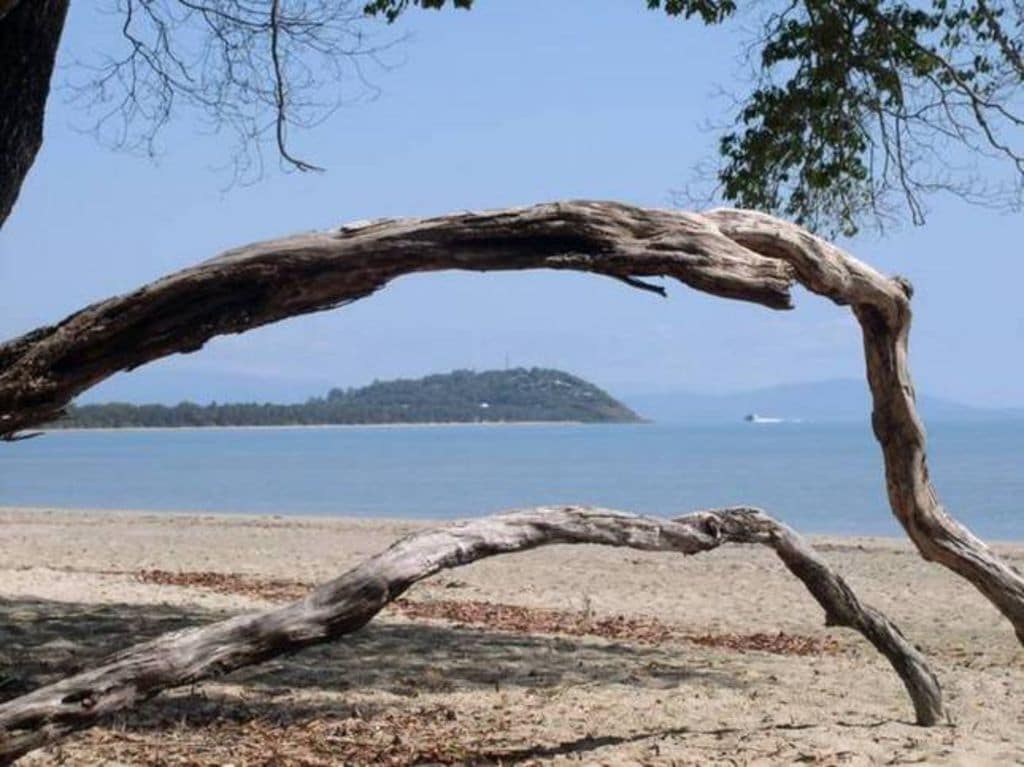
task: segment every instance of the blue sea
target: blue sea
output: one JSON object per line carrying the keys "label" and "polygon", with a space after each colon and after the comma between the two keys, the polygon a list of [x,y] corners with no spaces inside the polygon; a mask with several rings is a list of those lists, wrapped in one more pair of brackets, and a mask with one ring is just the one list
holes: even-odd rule
{"label": "blue sea", "polygon": [[[701,508],[739,503],[757,505],[806,533],[894,535],[900,532],[886,504],[880,452],[866,424],[784,424],[662,425],[549,425],[148,430],[54,432],[35,439],[0,446],[0,505],[20,506],[440,519],[477,516],[509,508],[539,504],[586,503],[652,514],[673,515]],[[929,434],[932,476],[946,506],[978,534],[991,539],[1024,540],[1024,421],[980,424],[932,423]]]}

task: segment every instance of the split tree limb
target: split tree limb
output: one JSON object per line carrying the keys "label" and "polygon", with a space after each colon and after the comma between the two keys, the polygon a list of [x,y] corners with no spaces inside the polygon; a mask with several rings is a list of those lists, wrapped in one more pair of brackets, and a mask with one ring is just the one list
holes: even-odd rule
{"label": "split tree limb", "polygon": [[862,604],[840,576],[793,530],[756,509],[744,507],[698,512],[671,521],[588,507],[543,507],[470,520],[416,533],[405,538],[341,576],[318,587],[305,598],[279,609],[236,617],[201,628],[173,632],[113,655],[105,664],[0,705],[0,765],[7,764],[28,751],[95,724],[108,715],[132,707],[162,691],[217,676],[315,644],[327,642],[358,630],[414,583],[446,569],[458,567],[494,555],[522,551],[550,544],[599,544],[689,555],[714,549],[725,543],[756,543],[771,547],[794,575],[800,579],[825,611],[827,625],[856,629],[891,663],[911,696],[918,725],[934,725],[944,718],[940,687],[922,655],[881,612]]}
{"label": "split tree limb", "polygon": [[639,286],[642,277],[669,276],[705,293],[789,309],[789,287],[794,281],[838,304],[850,305],[863,330],[868,381],[874,402],[873,425],[884,455],[889,500],[893,511],[925,559],[941,563],[969,580],[1009,619],[1024,644],[1024,577],[944,511],[930,482],[925,455],[925,432],[917,413],[908,364],[908,338],[911,319],[909,282],[887,277],[798,226],[752,211],[722,210],[701,214],[643,209],[617,203],[574,201],[492,212],[457,214],[425,219],[390,219],[344,226],[333,232],[310,234],[249,245],[157,281],[134,292],[95,304],[53,326],[43,327],[0,346],[0,439],[57,418],[76,395],[115,373],[173,353],[195,351],[213,336],[241,332],[294,315],[327,309],[365,297],[403,274],[450,269],[485,271],[545,268],[599,273]]}

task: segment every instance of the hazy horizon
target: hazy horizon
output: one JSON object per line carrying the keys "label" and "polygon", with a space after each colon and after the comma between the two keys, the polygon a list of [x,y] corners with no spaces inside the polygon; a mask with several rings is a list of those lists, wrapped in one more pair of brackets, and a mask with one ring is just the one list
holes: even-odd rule
{"label": "hazy horizon", "polygon": [[[667,208],[672,191],[692,181],[692,167],[713,157],[717,134],[702,127],[728,115],[728,102],[714,95],[722,87],[740,89],[741,24],[713,28],[645,11],[640,4],[524,1],[516,4],[482,4],[469,13],[410,12],[392,32],[409,36],[396,51],[405,63],[371,74],[380,97],[350,105],[318,128],[293,135],[296,153],[329,169],[323,174],[282,174],[272,167],[258,184],[223,189],[227,143],[183,120],[171,126],[154,161],[109,151],[80,129],[89,121],[56,93],[49,103],[44,146],[0,239],[0,337],[8,338],[246,242],[380,216],[413,216],[583,197]],[[781,312],[707,296],[667,281],[668,300],[592,275],[532,272],[489,275],[450,273],[404,277],[372,297],[335,311],[293,319],[245,334],[215,339],[201,353],[164,359],[101,384],[87,394],[86,401],[264,400],[464,367],[483,369],[515,365],[564,368],[621,396],[658,390],[735,391],[795,382],[864,377],[860,332],[849,310],[797,290],[795,311]],[[1024,272],[1022,218],[935,197],[925,228],[901,227],[881,236],[869,232],[840,244],[885,272],[905,274],[915,285],[911,368],[919,390],[977,407],[1024,407],[1024,303],[1018,299]],[[85,4],[72,4],[56,83],[67,79],[71,62],[91,57],[117,37],[116,18]]]}
{"label": "hazy horizon", "polygon": [[[691,397],[703,400],[731,399],[776,393],[817,391],[831,396],[853,394],[867,402],[869,391],[866,381],[853,378],[814,379],[725,391],[690,389],[683,387],[642,390],[620,391],[563,367],[553,366],[556,370],[580,377],[604,390],[613,397],[632,407],[637,402],[658,402],[660,398],[679,397]],[[230,387],[238,381],[225,380],[218,385],[209,382],[197,387],[205,392],[220,392],[222,396],[204,396],[204,398],[167,396],[147,398],[140,393],[123,397],[103,397],[104,388],[99,386],[74,401],[78,405],[120,403],[136,405],[153,404],[172,406],[189,401],[198,405],[245,403],[301,404],[312,398],[325,397],[331,388],[360,388],[379,381],[387,381],[396,379],[373,379],[360,383],[340,385],[326,381],[320,389],[307,391],[303,388],[277,388],[278,396],[262,397],[232,396]],[[945,397],[934,396],[931,392],[918,390],[917,394],[920,401],[941,406],[981,411],[1024,411],[1019,408],[994,406],[980,406]],[[400,376],[407,379],[418,379],[426,376],[451,373],[457,370],[469,370],[479,373],[494,370],[539,367],[528,365],[513,365],[508,368],[473,369],[468,367],[429,371],[422,375]],[[266,391],[265,381],[261,379],[252,391]],[[864,417],[869,415],[871,409],[866,405],[863,410]],[[239,392],[246,392],[245,386],[237,388]]]}

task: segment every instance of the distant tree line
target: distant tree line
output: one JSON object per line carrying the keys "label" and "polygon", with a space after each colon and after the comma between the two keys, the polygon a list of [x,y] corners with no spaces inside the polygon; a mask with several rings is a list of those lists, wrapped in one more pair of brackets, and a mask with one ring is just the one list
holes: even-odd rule
{"label": "distant tree line", "polygon": [[453,422],[457,423],[537,421],[611,422],[636,422],[640,417],[597,386],[560,370],[518,368],[509,370],[476,372],[465,369],[418,379],[376,381],[367,387],[330,390],[326,397],[315,397],[296,404],[253,403],[212,403],[205,405],[185,401],[175,405],[111,403],[69,407],[68,415],[52,426],[86,428],[363,424]]}

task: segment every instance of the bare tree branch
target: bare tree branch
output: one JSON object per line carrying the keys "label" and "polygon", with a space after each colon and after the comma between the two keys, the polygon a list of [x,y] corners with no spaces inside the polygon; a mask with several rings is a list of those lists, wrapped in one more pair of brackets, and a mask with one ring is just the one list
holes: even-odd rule
{"label": "bare tree branch", "polygon": [[357,631],[414,583],[446,569],[462,566],[486,557],[554,544],[598,544],[693,555],[730,543],[762,544],[772,548],[790,571],[800,579],[825,611],[826,625],[848,627],[859,632],[886,657],[903,682],[912,701],[918,725],[935,725],[943,719],[941,688],[922,655],[882,613],[860,602],[845,581],[793,530],[756,509],[743,507],[693,513],[670,521],[602,509],[570,506],[532,509],[479,518],[413,534],[341,576],[318,587],[305,598],[282,608],[233,618],[201,628],[173,632],[113,655],[102,665],[0,705],[0,765],[7,764],[28,751],[95,724],[111,714],[139,704],[166,689],[190,684]]}
{"label": "bare tree branch", "polygon": [[308,128],[321,123],[345,103],[376,95],[377,89],[363,74],[367,64],[389,68],[382,57],[402,36],[373,33],[380,25],[365,17],[359,4],[350,0],[264,0],[255,3],[244,0],[115,0],[125,48],[78,64],[71,72],[67,89],[94,118],[93,129],[101,141],[121,149],[157,154],[160,132],[178,114],[192,110],[214,132],[226,132],[235,139],[231,160],[235,181],[253,180],[263,172],[263,148],[269,141],[283,166],[302,171],[320,169],[297,156],[289,141],[289,128]]}
{"label": "bare tree branch", "polygon": [[790,269],[783,263],[754,254],[726,237],[699,216],[639,209],[612,203],[569,202],[483,213],[467,213],[425,219],[385,220],[250,245],[152,283],[132,293],[95,304],[53,326],[0,345],[0,437],[54,419],[74,396],[110,375],[172,353],[196,350],[215,335],[240,332],[290,316],[326,309],[366,297],[403,274],[452,269],[481,271],[544,268],[597,273],[620,279],[665,275],[708,293],[783,308],[790,306]]}
{"label": "bare tree branch", "polygon": [[0,436],[8,437],[56,418],[73,397],[112,374],[173,353],[195,351],[213,336],[240,332],[295,315],[332,308],[368,296],[400,275],[447,269],[494,271],[542,268],[590,272],[622,279],[665,275],[709,294],[783,308],[792,306],[788,287],[794,281],[840,305],[850,306],[863,332],[868,382],[874,402],[873,427],[883,453],[891,509],[926,560],[939,562],[969,580],[1007,617],[1024,643],[1024,578],[945,511],[931,483],[925,454],[926,436],[917,412],[908,361],[911,288],[905,280],[887,277],[799,226],[753,211],[721,210],[700,214],[643,209],[617,203],[576,201],[481,213],[462,213],[426,219],[388,219],[246,246],[157,281],[134,292],[89,306],[54,326],[40,328],[0,346]]}
{"label": "bare tree branch", "polygon": [[271,0],[270,23],[270,34],[271,56],[274,74],[274,89],[276,110],[275,117],[275,132],[278,151],[281,157],[300,171],[324,171],[321,167],[313,165],[298,159],[291,154],[287,147],[285,132],[288,121],[288,116],[286,94],[286,83],[281,63],[281,55],[279,46],[280,28],[280,0]]}

